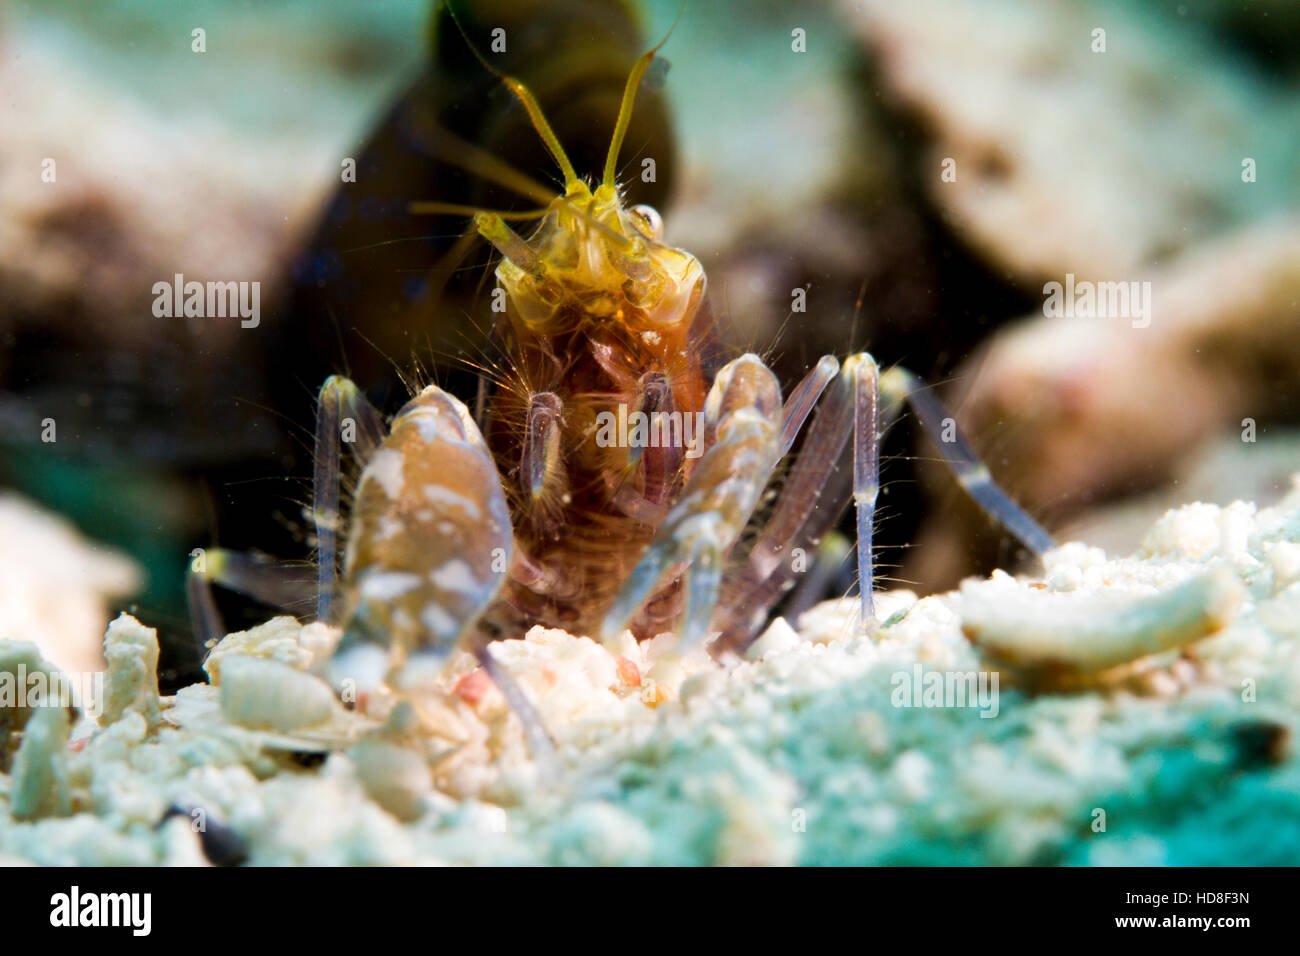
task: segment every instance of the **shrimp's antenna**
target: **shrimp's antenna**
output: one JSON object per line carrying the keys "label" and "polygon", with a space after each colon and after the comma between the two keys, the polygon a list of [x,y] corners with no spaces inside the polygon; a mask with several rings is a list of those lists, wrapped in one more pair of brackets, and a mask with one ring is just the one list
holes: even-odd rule
{"label": "shrimp's antenna", "polygon": [[539,202],[548,204],[556,198],[555,193],[481,148],[463,140],[445,128],[435,123],[424,123],[419,117],[411,127],[420,144],[435,158],[468,171],[484,179]]}
{"label": "shrimp's antenna", "polygon": [[527,220],[541,218],[549,212],[548,208],[521,211],[501,210],[489,210],[478,206],[434,201],[412,201],[407,204],[408,212],[414,215],[433,215],[472,216],[480,212],[492,212],[504,220]]}
{"label": "shrimp's antenna", "polygon": [[685,10],[686,2],[684,0],[675,19],[662,39],[652,48],[640,56],[634,65],[626,83],[614,132],[603,172],[603,185],[610,187],[615,186],[617,161],[632,115],[636,94],[645,73],[657,54],[673,33]]}
{"label": "shrimp's antenna", "polygon": [[461,34],[470,50],[485,68],[499,78],[525,109],[534,128],[564,175],[566,191],[580,182],[572,165],[544,114],[535,96],[521,81],[498,70],[488,61],[473,43],[457,15],[451,2],[447,0],[445,7]]}

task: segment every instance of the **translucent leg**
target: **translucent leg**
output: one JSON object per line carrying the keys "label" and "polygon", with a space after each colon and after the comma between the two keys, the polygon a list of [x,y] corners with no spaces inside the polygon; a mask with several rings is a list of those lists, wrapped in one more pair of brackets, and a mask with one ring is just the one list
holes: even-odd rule
{"label": "translucent leg", "polygon": [[871,557],[874,510],[879,487],[878,468],[878,449],[883,430],[878,409],[882,398],[888,415],[905,401],[964,488],[983,509],[1038,556],[1055,546],[1048,534],[994,482],[988,470],[952,422],[951,416],[936,396],[915,375],[900,367],[879,375],[874,360],[864,354],[845,363],[846,373],[854,359],[859,359],[854,432],[854,502],[857,513],[858,574],[864,627],[874,616]]}
{"label": "translucent leg", "polygon": [[549,530],[555,527],[561,513],[562,501],[568,485],[561,446],[562,403],[560,398],[552,392],[541,392],[532,395],[527,415],[527,424],[520,464],[520,485],[531,506],[530,511],[538,525]]}
{"label": "translucent leg", "polygon": [[214,598],[209,578],[191,569],[186,581],[186,593],[190,619],[193,632],[201,647],[209,648],[225,635],[226,630]]}
{"label": "translucent leg", "polygon": [[881,391],[891,400],[904,399],[920,422],[923,429],[961,485],[982,508],[1037,557],[1055,546],[1053,539],[1041,526],[997,485],[987,468],[955,425],[955,421],[947,409],[928,386],[912,373],[903,368],[894,368],[884,374],[881,381]]}
{"label": "translucent leg", "polygon": [[705,426],[714,438],[663,524],[608,610],[602,629],[606,641],[615,638],[656,590],[685,568],[684,586],[687,606],[682,625],[679,647],[685,651],[705,637],[721,582],[721,563],[748,520],[780,456],[782,411],[779,384],[757,356],[747,354],[723,367],[715,380],[705,404]]}
{"label": "translucent leg", "polygon": [[312,521],[315,527],[318,561],[317,584],[317,620],[332,622],[337,584],[337,541],[340,528],[339,501],[340,440],[348,444],[361,465],[367,461],[383,439],[382,417],[349,379],[341,376],[330,376],[319,392],[314,452]]}
{"label": "translucent leg", "polygon": [[850,377],[854,391],[853,503],[855,508],[861,624],[864,628],[874,619],[873,578],[873,537],[874,515],[879,488],[879,372],[874,359],[866,353],[860,353],[845,363],[845,374]]}
{"label": "translucent leg", "polygon": [[481,641],[474,648],[474,653],[484,671],[493,682],[522,723],[530,751],[541,768],[544,777],[554,779],[558,773],[558,762],[553,741],[546,729],[540,715],[526,694],[505,668],[498,663],[493,656],[488,641]]}
{"label": "translucent leg", "polygon": [[963,437],[956,433],[942,404],[910,373],[899,368],[881,375],[872,356],[863,352],[846,360],[838,377],[828,384],[819,380],[832,365],[825,360],[798,386],[787,403],[782,443],[789,449],[819,392],[824,392],[794,468],[746,561],[726,577],[722,610],[717,619],[724,632],[724,644],[741,653],[762,628],[772,607],[800,573],[794,562],[794,549],[813,550],[839,516],[839,503],[846,495],[850,475],[839,463],[849,435],[853,434],[851,484],[856,515],[857,573],[863,623],[874,619],[873,527],[879,486],[879,443],[906,401],[969,492],[991,514],[1037,554],[1053,546],[1050,537],[994,483],[990,475]]}
{"label": "translucent leg", "polygon": [[826,355],[792,392],[784,407],[782,446],[786,452],[793,445],[819,395],[821,399],[798,458],[790,472],[773,510],[744,561],[727,574],[723,588],[724,598],[716,619],[724,634],[723,644],[739,651],[761,630],[771,609],[799,573],[797,549],[815,549],[825,531],[837,520],[848,492],[841,457],[852,427],[853,391],[851,376],[839,374],[839,362]]}
{"label": "translucent leg", "polygon": [[788,453],[801,431],[808,416],[831,381],[837,377],[840,368],[839,363],[834,356],[827,355],[820,358],[816,365],[792,391],[783,408],[782,445],[781,452],[783,456]]}
{"label": "translucent leg", "polygon": [[194,633],[203,646],[207,646],[224,636],[226,631],[212,593],[213,584],[297,614],[315,601],[317,581],[310,567],[273,562],[218,548],[205,550],[201,563],[192,568],[187,580],[187,599]]}
{"label": "translucent leg", "polygon": [[254,598],[275,607],[296,612],[309,605],[315,598],[315,580],[311,568],[305,565],[293,565],[267,560],[242,553],[213,548],[206,552],[206,570],[196,576],[225,588]]}
{"label": "translucent leg", "polygon": [[[661,428],[659,438],[672,437],[667,441],[661,441],[648,447],[637,445],[628,450],[627,468],[609,479],[613,488],[612,501],[623,513],[649,526],[660,526],[666,518],[672,493],[677,487],[687,452],[685,430],[666,437]],[[638,380],[636,405],[633,410],[646,416],[650,422],[658,415],[661,421],[669,421],[676,409],[668,377],[663,372],[647,372]]]}

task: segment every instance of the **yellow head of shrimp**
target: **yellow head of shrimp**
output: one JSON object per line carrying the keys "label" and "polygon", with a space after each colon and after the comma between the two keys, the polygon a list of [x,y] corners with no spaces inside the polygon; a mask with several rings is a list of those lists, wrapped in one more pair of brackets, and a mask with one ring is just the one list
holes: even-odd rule
{"label": "yellow head of shrimp", "polygon": [[499,213],[478,212],[474,227],[504,255],[496,273],[498,282],[506,294],[520,332],[547,335],[579,328],[585,324],[615,323],[634,333],[667,333],[667,338],[676,339],[688,328],[704,296],[705,278],[701,264],[690,253],[664,245],[662,224],[657,213],[648,206],[626,207],[615,179],[618,156],[630,119],[637,89],[658,47],[639,58],[627,81],[619,115],[600,184],[593,187],[579,178],[530,90],[510,77],[502,79],[528,111],[534,126],[565,176],[565,194],[554,198],[542,214],[540,226],[528,240],[516,233]]}
{"label": "yellow head of shrimp", "polygon": [[705,276],[699,261],[690,253],[664,245],[658,215],[648,206],[625,208],[615,186],[603,183],[593,191],[585,183],[577,180],[552,205],[536,233],[528,241],[521,238],[493,213],[480,213],[476,218],[477,229],[505,255],[495,274],[518,318],[529,332],[552,334],[588,323],[616,322],[634,332],[669,331],[688,326],[704,296]]}

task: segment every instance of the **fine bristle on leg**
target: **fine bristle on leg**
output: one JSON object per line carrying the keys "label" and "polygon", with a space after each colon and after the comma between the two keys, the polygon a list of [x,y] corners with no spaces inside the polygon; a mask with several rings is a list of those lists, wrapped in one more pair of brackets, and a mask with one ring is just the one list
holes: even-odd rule
{"label": "fine bristle on leg", "polygon": [[[881,389],[891,400],[904,399],[949,468],[969,495],[994,519],[1038,557],[1055,546],[1053,539],[1041,526],[997,485],[987,467],[955,425],[951,414],[929,387],[913,374],[902,368],[894,368],[882,376]],[[946,424],[953,425],[945,436]]]}

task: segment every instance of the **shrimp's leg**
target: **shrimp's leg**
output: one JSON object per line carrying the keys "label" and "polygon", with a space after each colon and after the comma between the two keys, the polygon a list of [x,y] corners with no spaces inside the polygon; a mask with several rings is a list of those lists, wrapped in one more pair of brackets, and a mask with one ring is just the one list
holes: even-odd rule
{"label": "shrimp's leg", "polygon": [[788,454],[797,437],[801,432],[808,416],[829,385],[838,376],[840,365],[836,358],[829,354],[820,358],[814,367],[791,392],[784,405],[783,411],[782,456]]}
{"label": "shrimp's leg", "polygon": [[490,646],[491,640],[486,637],[475,642],[473,652],[483,670],[496,686],[511,708],[520,719],[530,751],[539,765],[544,778],[553,780],[558,774],[559,767],[554,742],[547,731],[540,715],[523,689],[514,679],[493,657]]}
{"label": "shrimp's leg", "polygon": [[549,532],[557,522],[568,483],[561,445],[561,432],[563,407],[560,397],[551,392],[539,392],[531,396],[526,420],[527,424],[520,464],[519,477],[521,488],[527,499],[534,522]]}
{"label": "shrimp's leg", "polygon": [[186,583],[187,599],[193,631],[201,646],[208,647],[225,635],[226,630],[212,592],[213,584],[279,608],[297,613],[315,601],[317,578],[310,567],[280,563],[218,548],[206,549],[201,560],[193,561]]}
{"label": "shrimp's leg", "polygon": [[186,578],[186,596],[192,630],[200,647],[205,648],[212,646],[227,633],[212,592],[210,579],[192,567]]}
{"label": "shrimp's leg", "polygon": [[704,638],[719,594],[723,558],[745,526],[780,457],[782,410],[779,384],[771,371],[754,354],[747,354],[726,365],[716,377],[705,404],[704,417],[706,432],[714,438],[649,546],[615,598],[602,624],[603,637],[608,641],[622,631],[655,590],[684,570],[685,607],[679,649],[685,652]]}
{"label": "shrimp's leg", "polygon": [[[997,485],[986,466],[959,430],[948,410],[929,387],[916,375],[901,367],[894,367],[881,376],[880,389],[888,402],[905,400],[949,468],[965,490],[987,514],[1008,531],[1037,557],[1056,546],[1053,539],[1035,520]],[[946,424],[950,433],[944,435]]]}
{"label": "shrimp's leg", "polygon": [[[802,570],[796,561],[808,559],[807,552],[817,549],[823,535],[836,522],[849,495],[850,479],[861,478],[862,467],[847,468],[842,456],[858,416],[874,409],[874,363],[864,354],[847,359],[842,370],[833,357],[825,355],[786,401],[782,447],[790,449],[819,394],[822,398],[795,463],[771,513],[746,559],[728,574],[717,622],[724,634],[720,645],[741,652],[761,632],[770,610]],[[870,465],[870,448],[863,464]]]}
{"label": "shrimp's leg", "polygon": [[[658,442],[648,447],[636,445],[629,449],[627,467],[612,480],[619,482],[613,493],[613,503],[626,515],[651,526],[661,526],[668,512],[668,500],[675,489],[685,458],[684,435],[679,435],[677,440]],[[668,378],[663,372],[653,371],[643,374],[638,381],[636,411],[652,421],[658,417],[670,419],[676,408]]]}
{"label": "shrimp's leg", "polygon": [[[729,577],[720,623],[724,633],[723,645],[742,652],[761,630],[768,612],[797,572],[792,561],[784,559],[796,548],[816,547],[838,515],[837,503],[844,500],[850,477],[856,514],[859,588],[863,623],[874,617],[872,547],[874,515],[879,486],[879,443],[906,401],[963,485],[981,506],[1036,554],[1053,547],[1050,536],[996,485],[985,467],[963,437],[954,431],[952,441],[944,441],[944,423],[948,415],[941,402],[911,373],[898,367],[881,375],[872,356],[862,352],[847,359],[839,377],[827,387],[796,464],[768,522],[744,565]],[[853,437],[851,473],[837,464],[851,432]],[[792,444],[800,423],[786,418],[787,448]],[[798,387],[786,407],[791,410],[796,395],[813,380],[816,370]]]}
{"label": "shrimp's leg", "polygon": [[879,369],[873,358],[864,352],[849,360],[858,360],[854,367],[853,466],[853,500],[855,512],[861,621],[860,626],[865,629],[874,618],[873,579],[873,533],[875,508],[879,490]]}
{"label": "shrimp's leg", "polygon": [[951,441],[945,439],[945,421],[952,422],[947,409],[919,378],[905,369],[896,366],[880,377],[874,360],[863,354],[864,364],[869,366],[869,372],[858,384],[859,396],[856,404],[854,434],[854,501],[857,513],[858,570],[863,627],[873,618],[871,549],[875,502],[878,489],[878,447],[882,432],[877,421],[877,405],[882,394],[888,409],[896,408],[905,401],[964,488],[984,510],[1038,556],[1055,546],[1050,536],[996,484],[988,470],[962,435],[953,428]]}
{"label": "shrimp's leg", "polygon": [[330,376],[319,392],[315,436],[312,515],[317,541],[318,565],[317,619],[329,623],[333,618],[333,605],[337,588],[337,539],[340,526],[339,503],[339,446],[341,438],[349,445],[360,462],[365,464],[384,437],[382,418],[352,381],[342,376]]}
{"label": "shrimp's leg", "polygon": [[384,438],[383,417],[348,378],[332,375],[319,392],[313,470],[313,518],[321,557],[314,582],[305,568],[266,561],[222,549],[207,549],[201,560],[193,563],[186,582],[187,598],[193,629],[200,643],[205,645],[224,636],[225,629],[211,590],[213,583],[283,609],[297,610],[315,598],[318,620],[329,621],[337,577],[335,556],[338,520],[339,442],[348,446],[359,464],[364,465]]}
{"label": "shrimp's leg", "polygon": [[191,570],[191,579],[208,586],[214,584],[281,609],[296,611],[311,604],[316,599],[316,581],[314,572],[309,566],[284,563],[220,548],[206,549],[202,563]]}

